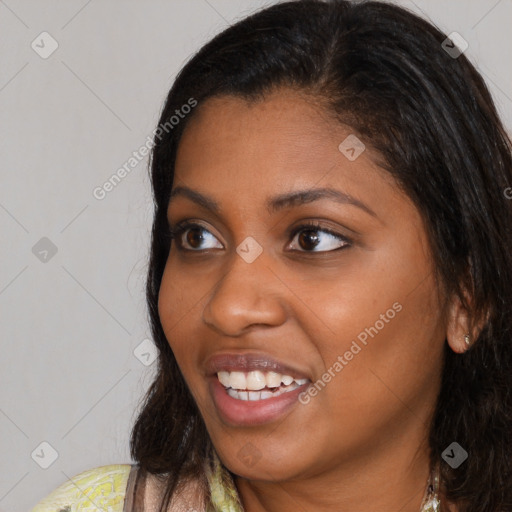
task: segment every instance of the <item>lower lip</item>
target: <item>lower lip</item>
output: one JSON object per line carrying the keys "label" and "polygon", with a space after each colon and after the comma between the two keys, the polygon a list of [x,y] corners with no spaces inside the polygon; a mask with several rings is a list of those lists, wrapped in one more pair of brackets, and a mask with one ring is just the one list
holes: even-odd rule
{"label": "lower lip", "polygon": [[209,388],[214,402],[223,419],[228,423],[239,426],[250,426],[264,424],[274,421],[282,416],[298,402],[298,396],[309,386],[309,382],[306,383],[292,391],[283,393],[278,396],[264,400],[250,401],[239,400],[231,397],[227,394],[226,390],[216,376],[210,377]]}

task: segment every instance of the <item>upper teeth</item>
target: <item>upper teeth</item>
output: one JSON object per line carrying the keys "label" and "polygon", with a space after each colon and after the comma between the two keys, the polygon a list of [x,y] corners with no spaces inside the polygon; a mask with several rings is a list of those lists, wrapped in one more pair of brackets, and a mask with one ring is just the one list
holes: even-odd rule
{"label": "upper teeth", "polygon": [[288,375],[283,375],[272,371],[264,372],[256,370],[248,372],[232,371],[234,372],[222,371],[218,372],[217,376],[222,385],[226,387],[241,390],[247,389],[257,391],[266,387],[271,388],[279,387],[281,383],[288,387],[294,380],[299,385],[305,384],[309,379],[295,379]]}

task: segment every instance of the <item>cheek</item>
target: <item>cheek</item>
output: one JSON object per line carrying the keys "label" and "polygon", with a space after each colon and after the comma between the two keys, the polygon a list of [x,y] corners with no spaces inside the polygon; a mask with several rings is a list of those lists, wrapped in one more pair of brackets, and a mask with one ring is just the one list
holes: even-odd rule
{"label": "cheek", "polygon": [[168,259],[162,278],[158,299],[158,311],[163,328],[167,336],[167,331],[171,332],[180,331],[190,324],[190,316],[194,311],[194,307],[198,306],[197,304],[203,294],[197,286],[201,284],[192,278],[185,279],[185,273],[176,269],[171,258]]}
{"label": "cheek", "polygon": [[410,236],[401,232],[402,240],[393,240],[378,251],[361,255],[358,262],[336,279],[327,280],[316,286],[305,285],[301,295],[310,297],[310,302],[319,315],[309,315],[312,321],[302,327],[308,330],[311,339],[319,340],[317,346],[323,361],[324,371],[336,377],[323,374],[332,384],[328,385],[333,392],[325,395],[335,408],[339,408],[340,400],[344,400],[343,408],[354,406],[354,413],[360,414],[361,407],[366,407],[370,419],[372,410],[388,405],[393,409],[402,400],[412,400],[424,390],[426,385],[439,375],[443,350],[442,320],[431,263],[413,231]]}
{"label": "cheek", "polygon": [[311,340],[321,340],[321,351],[324,355],[324,363],[332,364],[338,355],[342,355],[351,348],[352,341],[358,341],[363,348],[365,342],[374,336],[389,331],[389,325],[396,322],[403,307],[404,293],[397,284],[406,280],[402,273],[403,265],[393,269],[393,260],[381,251],[373,253],[359,253],[347,257],[338,271],[323,275],[321,279],[302,281],[301,285],[295,287],[294,291],[310,309],[296,315]]}
{"label": "cheek", "polygon": [[207,265],[199,265],[188,264],[181,261],[179,255],[171,253],[168,258],[163,274],[160,288],[159,297],[158,310],[161,318],[164,317],[170,318],[171,316],[177,321],[182,317],[191,313],[196,312],[200,305],[199,303],[204,303],[205,295],[212,286],[215,278],[211,268]]}
{"label": "cheek", "polygon": [[201,382],[205,379],[197,372],[197,365],[201,357],[201,345],[198,341],[205,337],[200,331],[200,324],[199,320],[201,309],[204,305],[205,290],[200,287],[205,286],[205,281],[190,276],[186,278],[183,271],[179,272],[173,268],[172,261],[168,260],[162,279],[158,299],[158,311],[163,330],[185,380],[197,402],[200,397],[196,395],[195,390],[202,389]]}
{"label": "cheek", "polygon": [[[185,364],[184,358],[187,353],[185,344],[183,340],[190,339],[189,326],[191,325],[189,316],[191,313],[191,309],[188,303],[190,298],[188,293],[184,292],[185,288],[175,272],[174,273],[168,264],[164,270],[158,298],[158,311],[161,323],[168,342],[176,358],[180,368]],[[192,348],[189,343],[188,348]]]}
{"label": "cheek", "polygon": [[176,316],[177,311],[176,310],[177,300],[176,293],[179,293],[179,287],[175,288],[172,278],[167,264],[164,271],[160,287],[158,298],[158,311],[161,323],[168,340],[169,342],[169,337],[168,333],[173,323],[173,320]]}
{"label": "cheek", "polygon": [[[353,324],[336,352],[329,352],[329,362],[341,355],[343,363],[337,367],[341,369],[333,380],[333,385],[326,397],[330,409],[336,411],[336,415],[341,418],[351,417],[359,419],[352,425],[354,435],[359,436],[361,425],[371,426],[371,431],[389,428],[412,417],[427,420],[431,405],[435,399],[441,374],[442,352],[442,339],[439,335],[438,316],[428,313],[425,305],[429,299],[429,290],[427,286],[406,297],[402,297],[396,310],[377,307],[367,314],[364,323]],[[384,312],[384,320],[379,318],[380,311]],[[351,321],[348,315],[347,324]],[[396,298],[393,293],[391,299]]]}

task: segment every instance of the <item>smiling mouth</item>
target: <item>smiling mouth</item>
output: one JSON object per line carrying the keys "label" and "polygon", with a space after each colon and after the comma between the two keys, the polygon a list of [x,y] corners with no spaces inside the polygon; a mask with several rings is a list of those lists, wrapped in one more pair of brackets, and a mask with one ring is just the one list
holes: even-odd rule
{"label": "smiling mouth", "polygon": [[257,401],[270,399],[291,392],[309,382],[308,378],[295,378],[291,376],[271,371],[261,371],[257,370],[248,372],[234,371],[221,371],[217,372],[217,378],[225,389],[228,395],[232,398],[243,401]]}

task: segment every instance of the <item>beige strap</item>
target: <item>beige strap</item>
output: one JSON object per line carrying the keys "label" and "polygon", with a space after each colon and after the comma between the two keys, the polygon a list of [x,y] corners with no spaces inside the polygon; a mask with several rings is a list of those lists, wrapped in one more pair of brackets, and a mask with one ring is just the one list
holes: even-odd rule
{"label": "beige strap", "polygon": [[132,464],[127,483],[123,512],[144,512],[144,496],[146,476],[144,472],[142,472],[137,464]]}

